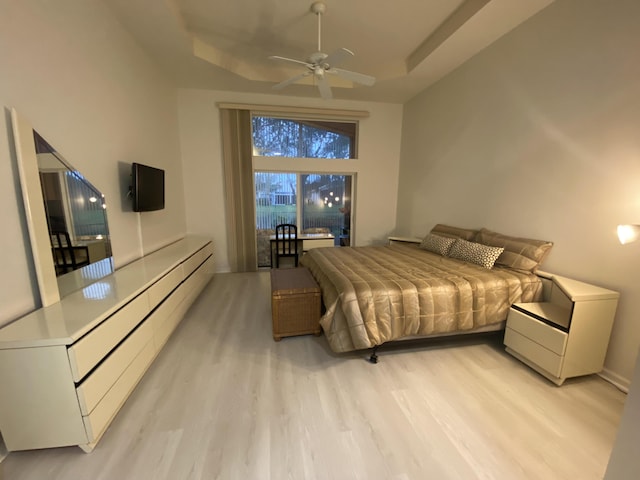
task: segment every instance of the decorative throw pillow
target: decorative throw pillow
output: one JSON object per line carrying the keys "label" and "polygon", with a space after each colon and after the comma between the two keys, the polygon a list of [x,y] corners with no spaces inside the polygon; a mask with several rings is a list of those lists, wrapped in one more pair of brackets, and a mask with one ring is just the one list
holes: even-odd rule
{"label": "decorative throw pillow", "polygon": [[439,254],[443,256],[447,256],[451,247],[456,240],[455,238],[451,238],[433,234],[430,233],[426,235],[419,246],[422,249]]}
{"label": "decorative throw pillow", "polygon": [[454,258],[479,265],[488,269],[492,268],[495,262],[504,250],[502,247],[494,247],[468,241],[461,239],[456,239],[449,253],[449,257]]}
{"label": "decorative throw pillow", "polygon": [[477,230],[461,228],[442,224],[436,224],[429,233],[435,234],[446,237],[455,238],[461,238],[469,241],[473,241],[478,231]]}
{"label": "decorative throw pillow", "polygon": [[504,251],[497,260],[495,264],[519,270],[534,272],[547,256],[554,243],[547,241],[508,236],[482,228],[479,232],[475,240],[480,243],[491,246],[504,247]]}

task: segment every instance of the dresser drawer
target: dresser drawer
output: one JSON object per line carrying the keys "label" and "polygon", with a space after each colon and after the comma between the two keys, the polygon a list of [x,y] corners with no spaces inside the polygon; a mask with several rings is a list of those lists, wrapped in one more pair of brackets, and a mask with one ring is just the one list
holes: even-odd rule
{"label": "dresser drawer", "polygon": [[568,336],[566,333],[512,308],[509,313],[507,321],[507,327],[517,332],[558,355],[564,355]]}
{"label": "dresser drawer", "polygon": [[148,289],[150,308],[153,309],[165,299],[169,293],[177,287],[183,281],[183,273],[179,265],[154,284]]}
{"label": "dresser drawer", "polygon": [[183,279],[188,277],[200,265],[212,254],[213,248],[211,243],[206,246],[197,252],[182,264],[183,270]]}
{"label": "dresser drawer", "polygon": [[202,290],[211,279],[214,271],[214,259],[212,255],[183,283],[186,291],[186,298],[189,306],[195,298],[200,294]]}
{"label": "dresser drawer", "polygon": [[160,350],[172,332],[175,324],[174,318],[179,305],[183,302],[185,295],[185,290],[181,284],[178,289],[157,308],[152,314],[150,319],[153,323],[154,339],[157,351],[161,351]]}
{"label": "dresser drawer", "polygon": [[96,406],[136,357],[153,337],[153,331],[151,322],[146,321],[133,333],[115,350],[110,354],[100,366],[87,377],[77,389],[77,393],[82,415],[87,415],[91,413]]}
{"label": "dresser drawer", "polygon": [[90,444],[97,441],[137,384],[140,379],[155,356],[154,342],[150,340],[129,366],[117,380],[89,415],[82,417]]}
{"label": "dresser drawer", "polygon": [[99,362],[131,331],[139,324],[150,311],[149,306],[147,292],[144,292],[108,318],[101,324],[74,344],[68,348],[68,354],[74,381],[78,382]]}
{"label": "dresser drawer", "polygon": [[561,372],[563,357],[547,349],[541,345],[513,330],[507,326],[505,331],[504,344],[513,350],[551,374],[556,377],[559,377]]}

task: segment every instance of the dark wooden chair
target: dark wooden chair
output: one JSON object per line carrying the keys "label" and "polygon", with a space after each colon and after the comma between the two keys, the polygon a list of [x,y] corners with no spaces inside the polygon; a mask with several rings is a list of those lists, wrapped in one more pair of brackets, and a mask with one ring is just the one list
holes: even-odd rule
{"label": "dark wooden chair", "polygon": [[61,275],[90,264],[87,246],[81,247],[72,245],[68,232],[64,231],[51,231],[52,239],[52,248],[56,271],[56,275]]}
{"label": "dark wooden chair", "polygon": [[294,257],[295,267],[298,267],[298,261],[299,257],[298,248],[297,227],[293,224],[280,224],[276,226],[275,237],[275,244],[276,268],[279,268],[281,257]]}

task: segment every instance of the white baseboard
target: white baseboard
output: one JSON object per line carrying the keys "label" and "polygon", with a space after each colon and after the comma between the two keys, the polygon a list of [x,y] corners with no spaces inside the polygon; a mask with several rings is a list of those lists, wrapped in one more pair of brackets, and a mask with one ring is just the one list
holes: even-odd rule
{"label": "white baseboard", "polygon": [[606,368],[604,368],[598,375],[605,380],[610,383],[623,392],[628,394],[631,381],[625,378]]}

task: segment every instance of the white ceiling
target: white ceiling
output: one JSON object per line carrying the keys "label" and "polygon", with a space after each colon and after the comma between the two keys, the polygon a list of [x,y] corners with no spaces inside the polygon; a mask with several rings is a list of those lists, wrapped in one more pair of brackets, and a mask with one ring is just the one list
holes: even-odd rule
{"label": "white ceiling", "polygon": [[[104,0],[139,43],[179,87],[266,93],[274,93],[273,85],[304,71],[305,67],[267,59],[271,54],[305,60],[317,49],[317,17],[310,12],[311,0]],[[332,76],[330,80],[334,98],[403,103],[552,2],[554,0],[402,0],[373,2],[369,0],[326,0],[326,13],[322,17],[322,50],[326,54],[344,46],[356,54],[338,67],[377,77],[374,87],[352,85]],[[280,91],[286,95],[318,97],[318,90],[310,84],[294,84]]]}

